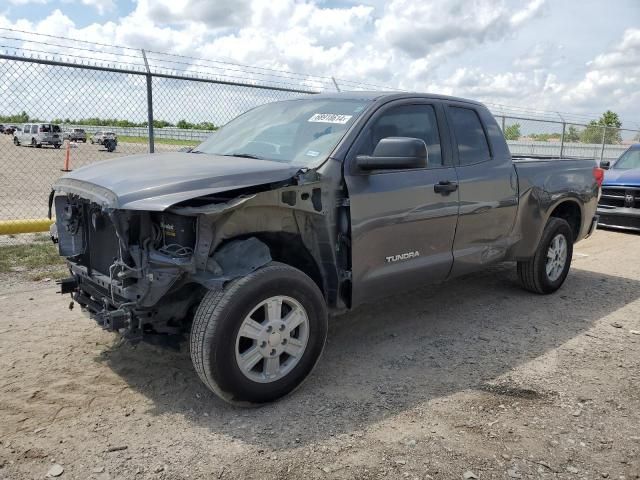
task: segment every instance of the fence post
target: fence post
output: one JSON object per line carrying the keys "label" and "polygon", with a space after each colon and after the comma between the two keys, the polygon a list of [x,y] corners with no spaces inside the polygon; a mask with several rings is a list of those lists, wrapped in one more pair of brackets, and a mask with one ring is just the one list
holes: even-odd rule
{"label": "fence post", "polygon": [[144,60],[145,66],[147,73],[146,77],[147,91],[147,99],[148,121],[149,152],[154,154],[154,138],[153,115],[152,85],[152,76],[147,59],[146,54],[144,49],[141,49],[142,55]]}
{"label": "fence post", "polygon": [[503,115],[502,117],[501,124],[503,136],[504,136],[505,130],[505,116]]}
{"label": "fence post", "polygon": [[341,91],[335,78],[332,76],[331,78],[337,91],[337,92],[341,92]]}
{"label": "fence post", "polygon": [[564,145],[565,133],[566,123],[564,122],[563,121],[562,126],[561,142],[560,149],[560,157],[563,157]]}
{"label": "fence post", "polygon": [[600,161],[602,161],[604,152],[605,144],[606,131],[607,127],[605,126],[603,126],[602,144],[601,148],[600,157]]}

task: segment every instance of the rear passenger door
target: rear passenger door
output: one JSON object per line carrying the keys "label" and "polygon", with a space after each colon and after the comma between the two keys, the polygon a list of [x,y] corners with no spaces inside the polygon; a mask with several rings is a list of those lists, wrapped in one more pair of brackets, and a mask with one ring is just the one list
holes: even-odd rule
{"label": "rear passenger door", "polygon": [[[417,99],[399,101],[384,105],[376,112],[364,127],[347,156],[345,167],[345,179],[349,193],[351,221],[351,246],[353,289],[352,293],[353,305],[395,293],[426,282],[443,280],[449,273],[453,261],[452,248],[458,210],[457,180],[449,143],[443,140],[447,138],[444,110],[440,104]],[[356,155],[371,155],[379,140],[390,137],[407,137],[423,139],[428,147],[428,167],[403,170],[385,170],[359,171],[355,161]],[[448,183],[447,188],[441,188],[440,183]]]}
{"label": "rear passenger door", "polygon": [[457,103],[449,103],[447,107],[447,116],[452,134],[453,148],[459,185],[460,209],[453,249],[454,263],[451,275],[457,275],[475,270],[481,266],[502,260],[512,242],[510,237],[515,220],[518,204],[517,176],[508,151],[492,144],[490,140],[494,135],[502,135],[494,118],[485,108],[473,104]]}
{"label": "rear passenger door", "polygon": [[26,123],[18,133],[18,137],[20,142],[23,143],[29,143],[31,138],[30,135],[30,131],[31,125]]}

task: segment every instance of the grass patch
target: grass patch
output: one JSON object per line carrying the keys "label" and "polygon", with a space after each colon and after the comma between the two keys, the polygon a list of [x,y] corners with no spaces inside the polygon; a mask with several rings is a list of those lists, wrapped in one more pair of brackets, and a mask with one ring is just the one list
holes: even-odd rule
{"label": "grass patch", "polygon": [[63,258],[59,256],[57,247],[51,243],[45,243],[41,241],[35,241],[37,242],[21,245],[0,246],[0,273],[10,273],[23,274],[32,280],[40,280],[44,278],[54,278],[56,279],[64,277],[68,272]]}
{"label": "grass patch", "polygon": [[[182,146],[195,146],[203,142],[202,141],[194,140],[173,139],[167,138],[157,138],[153,139],[155,144],[179,145]],[[139,143],[148,144],[148,137],[121,136],[118,136],[118,142],[133,143]]]}

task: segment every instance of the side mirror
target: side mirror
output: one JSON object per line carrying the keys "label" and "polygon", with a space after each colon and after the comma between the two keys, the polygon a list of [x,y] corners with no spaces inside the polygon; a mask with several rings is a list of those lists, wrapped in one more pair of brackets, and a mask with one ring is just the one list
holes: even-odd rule
{"label": "side mirror", "polygon": [[362,170],[395,170],[421,168],[425,168],[428,164],[428,152],[425,142],[421,139],[405,137],[388,137],[380,140],[376,146],[372,155],[360,155],[356,157],[356,165]]}
{"label": "side mirror", "polygon": [[600,163],[600,168],[604,169],[606,170],[610,168],[610,161],[608,160],[602,160]]}

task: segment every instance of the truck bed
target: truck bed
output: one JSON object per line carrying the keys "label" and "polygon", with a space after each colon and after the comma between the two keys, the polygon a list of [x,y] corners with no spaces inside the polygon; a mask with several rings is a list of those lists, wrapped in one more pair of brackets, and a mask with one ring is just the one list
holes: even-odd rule
{"label": "truck bed", "polygon": [[514,163],[538,162],[579,161],[587,161],[597,166],[597,162],[595,159],[587,157],[568,157],[546,156],[532,156],[516,155],[512,155],[512,159]]}

